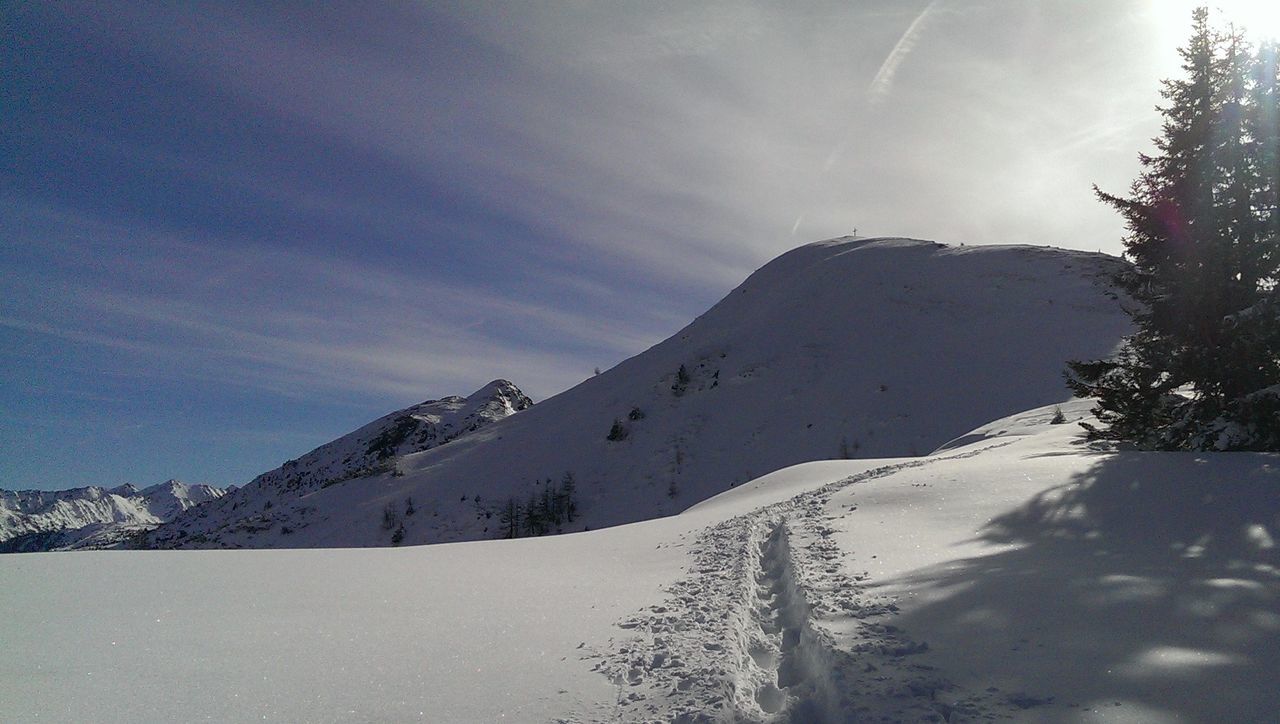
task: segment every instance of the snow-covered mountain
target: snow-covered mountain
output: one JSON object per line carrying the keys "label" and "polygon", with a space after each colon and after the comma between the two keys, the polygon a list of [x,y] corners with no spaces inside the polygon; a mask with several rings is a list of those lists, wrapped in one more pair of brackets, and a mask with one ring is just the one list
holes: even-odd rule
{"label": "snow-covered mountain", "polygon": [[133,535],[171,520],[185,510],[221,497],[229,490],[202,484],[187,484],[174,479],[141,490],[130,484],[108,489],[94,486],[58,491],[0,491],[0,552],[23,552],[61,549],[107,547],[121,542]]}
{"label": "snow-covered mountain", "polygon": [[658,345],[536,406],[441,446],[397,458],[393,470],[341,480],[366,468],[349,467],[318,486],[276,470],[241,492],[155,531],[152,542],[163,547],[268,547],[371,546],[494,538],[502,534],[502,514],[514,504],[550,498],[568,474],[575,481],[577,518],[547,527],[566,532],[668,515],[762,474],[804,461],[845,457],[921,455],[984,421],[1068,398],[1061,379],[1065,359],[1105,357],[1131,328],[1110,278],[1124,267],[1122,260],[1098,254],[1030,246],[951,247],[920,240],[841,238],[800,247],[769,263],[690,325]]}
{"label": "snow-covered mountain", "polygon": [[406,455],[436,448],[532,406],[533,401],[508,380],[494,380],[467,397],[451,396],[420,403],[384,416],[275,469],[262,474],[216,504],[195,511],[148,535],[148,545],[159,547],[179,546],[191,541],[188,536],[201,537],[197,543],[214,542],[221,536],[272,529],[284,536],[313,524],[311,514],[322,512],[308,503],[314,493],[350,480],[400,475],[399,462]]}
{"label": "snow-covered mountain", "polygon": [[244,489],[245,493],[257,488],[271,488],[284,492],[305,492],[354,478],[394,471],[395,462],[405,455],[431,449],[531,406],[533,402],[508,380],[494,380],[468,397],[450,396],[425,402],[391,413],[256,478]]}

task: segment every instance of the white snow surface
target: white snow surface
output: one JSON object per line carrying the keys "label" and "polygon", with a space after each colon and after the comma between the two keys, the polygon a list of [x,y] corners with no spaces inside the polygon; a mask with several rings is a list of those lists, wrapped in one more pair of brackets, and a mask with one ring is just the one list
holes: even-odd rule
{"label": "white snow surface", "polygon": [[[1269,722],[1280,708],[1280,494],[1280,457],[1265,454],[1104,452],[1085,446],[1076,424],[1051,425],[1052,405],[1005,418],[932,455],[916,458],[811,462],[771,473],[668,518],[564,536],[399,548],[266,551],[101,551],[0,556],[0,721],[744,721],[748,722],[975,721],[997,718],[1039,722]],[[1061,406],[1072,422],[1084,418],[1088,402]]]}
{"label": "white snow surface", "polygon": [[[397,456],[393,471],[335,479],[326,471],[328,485],[281,484],[285,471],[273,471],[226,499],[160,529],[150,539],[160,547],[264,547],[387,546],[398,535],[405,544],[496,538],[497,512],[507,499],[525,500],[544,483],[572,472],[577,484],[580,517],[561,532],[598,528],[668,515],[766,473],[811,460],[919,455],[986,421],[1069,397],[1061,379],[1065,360],[1105,357],[1132,327],[1110,280],[1124,262],[1104,255],[1042,247],[952,247],[920,240],[841,238],[800,247],[767,264],[692,324],[650,349],[544,402],[437,447]],[[626,439],[607,440],[616,420]]]}
{"label": "white snow surface", "polygon": [[140,490],[131,484],[108,489],[95,486],[56,491],[25,490],[17,491],[0,490],[0,551],[23,551],[89,547],[114,544],[129,534],[152,528],[175,517],[186,509],[223,497],[229,490],[202,484],[187,484],[175,479]]}

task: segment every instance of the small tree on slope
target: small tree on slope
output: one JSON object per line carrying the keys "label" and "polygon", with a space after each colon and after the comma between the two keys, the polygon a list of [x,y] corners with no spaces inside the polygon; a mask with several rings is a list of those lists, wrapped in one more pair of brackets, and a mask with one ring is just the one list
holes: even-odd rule
{"label": "small tree on slope", "polygon": [[1194,11],[1192,38],[1181,51],[1186,79],[1164,81],[1163,131],[1155,141],[1156,155],[1140,155],[1143,171],[1125,198],[1094,190],[1126,219],[1125,250],[1135,267],[1118,281],[1142,307],[1132,313],[1138,329],[1115,359],[1069,363],[1068,384],[1078,396],[1097,396],[1094,414],[1107,428],[1085,425],[1093,439],[1127,440],[1147,449],[1280,449],[1280,309],[1277,192],[1275,47],[1266,45],[1254,54],[1239,31],[1217,32],[1210,25],[1206,8]]}

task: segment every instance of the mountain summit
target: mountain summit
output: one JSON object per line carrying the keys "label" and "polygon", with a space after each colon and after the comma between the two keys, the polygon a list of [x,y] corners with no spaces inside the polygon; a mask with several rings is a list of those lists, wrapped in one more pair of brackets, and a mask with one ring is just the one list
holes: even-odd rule
{"label": "mountain summit", "polygon": [[[563,494],[564,481],[572,480],[576,519],[551,525],[550,530],[571,531],[636,521],[673,513],[754,477],[800,462],[829,458],[921,455],[986,421],[1069,398],[1062,381],[1063,360],[1105,356],[1131,328],[1111,280],[1125,262],[1102,254],[1029,246],[952,247],[921,240],[841,238],[798,247],[764,266],[703,315],[662,343],[530,409],[455,437],[449,444],[414,448],[425,433],[413,414],[395,413],[259,478],[240,492],[155,531],[152,541],[165,546],[234,547],[372,546],[492,538],[512,530],[499,521]],[[528,405],[501,403],[503,413]]]}

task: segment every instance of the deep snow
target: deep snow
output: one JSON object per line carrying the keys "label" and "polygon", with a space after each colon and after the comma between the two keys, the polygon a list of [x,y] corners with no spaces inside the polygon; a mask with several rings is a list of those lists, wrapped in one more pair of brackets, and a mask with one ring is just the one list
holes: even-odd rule
{"label": "deep snow", "polygon": [[[1280,519],[1276,455],[1103,452],[1086,447],[1075,424],[1051,425],[1052,406],[994,422],[925,458],[811,462],[765,476],[665,519],[557,537],[390,549],[263,551],[117,551],[0,557],[0,642],[0,720],[273,720],[590,721],[641,720],[837,721],[1013,718],[1026,721],[1273,721],[1280,698],[1280,563],[1275,545]],[[1068,418],[1081,418],[1086,403],[1064,404]]]}

